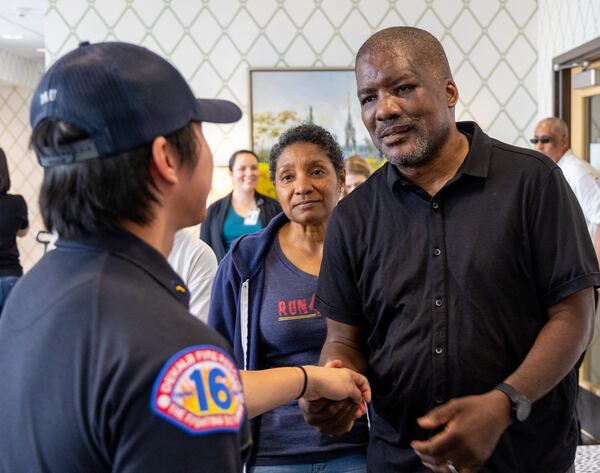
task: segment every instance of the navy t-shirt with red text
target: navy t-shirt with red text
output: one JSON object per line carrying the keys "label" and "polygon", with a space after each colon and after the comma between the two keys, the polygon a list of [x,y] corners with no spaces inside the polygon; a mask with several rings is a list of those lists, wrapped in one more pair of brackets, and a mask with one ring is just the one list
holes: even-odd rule
{"label": "navy t-shirt with red text", "polygon": [[[292,264],[283,253],[276,237],[265,261],[265,281],[259,320],[260,369],[304,365],[318,365],[320,352],[325,340],[327,331],[326,319],[315,308],[315,292],[317,277],[304,272]],[[255,441],[256,446],[255,465],[273,465],[323,462],[346,454],[350,455],[365,450],[368,439],[368,432],[365,418],[357,422],[351,432],[340,437],[332,438],[319,432],[305,422],[296,400],[261,416],[259,434]]]}

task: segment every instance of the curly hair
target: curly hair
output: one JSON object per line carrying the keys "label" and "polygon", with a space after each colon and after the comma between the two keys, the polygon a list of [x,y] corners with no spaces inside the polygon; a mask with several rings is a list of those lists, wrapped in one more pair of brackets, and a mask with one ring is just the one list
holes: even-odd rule
{"label": "curly hair", "polygon": [[314,124],[307,123],[303,123],[287,130],[281,135],[278,141],[271,149],[269,163],[271,180],[274,182],[275,178],[277,162],[282,152],[288,147],[294,144],[303,143],[309,143],[314,144],[321,148],[326,154],[332,163],[337,175],[340,176],[344,170],[344,160],[342,151],[334,135],[322,127]]}

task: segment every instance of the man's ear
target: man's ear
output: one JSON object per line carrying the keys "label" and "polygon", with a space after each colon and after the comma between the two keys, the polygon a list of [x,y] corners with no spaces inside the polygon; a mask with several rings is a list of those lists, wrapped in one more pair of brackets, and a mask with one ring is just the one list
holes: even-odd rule
{"label": "man's ear", "polygon": [[164,137],[161,136],[154,139],[151,149],[152,151],[152,160],[151,167],[156,182],[164,181],[168,184],[175,184],[178,182],[177,171],[178,162],[175,156],[172,148]]}
{"label": "man's ear", "polygon": [[449,79],[446,86],[446,91],[448,103],[448,106],[451,108],[455,107],[458,102],[459,95],[458,88],[456,84],[453,80]]}

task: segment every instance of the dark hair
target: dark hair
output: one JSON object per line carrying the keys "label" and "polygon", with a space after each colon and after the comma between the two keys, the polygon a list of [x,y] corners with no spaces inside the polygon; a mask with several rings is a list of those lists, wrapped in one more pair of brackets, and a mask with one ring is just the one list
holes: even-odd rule
{"label": "dark hair", "polygon": [[327,155],[332,163],[337,175],[340,176],[344,169],[344,161],[342,151],[334,136],[327,130],[315,124],[304,123],[286,130],[281,136],[278,141],[272,148],[270,154],[270,172],[271,180],[275,183],[275,178],[277,161],[284,149],[291,145],[299,143],[311,143],[320,147]]}
{"label": "dark hair", "polygon": [[[126,220],[142,225],[152,223],[151,203],[158,202],[158,190],[150,172],[152,156],[151,143],[142,147],[113,156],[45,168],[39,201],[43,221],[48,230],[57,232],[60,236],[72,239],[88,234],[99,234],[111,232],[121,228],[121,221]],[[42,156],[46,153],[54,153],[59,146],[89,138],[86,132],[66,122],[48,119],[41,122],[34,129],[30,144],[37,154]],[[183,166],[192,167],[197,163],[196,140],[193,128],[189,125],[167,136],[167,140],[177,152]]]}
{"label": "dark hair", "polygon": [[356,67],[364,56],[381,53],[389,53],[407,56],[429,68],[439,79],[453,79],[446,54],[440,42],[431,33],[415,27],[401,26],[399,27],[390,27],[377,32],[365,41],[357,53],[355,62]]}
{"label": "dark hair", "polygon": [[232,171],[235,164],[236,159],[239,154],[249,154],[255,157],[258,163],[259,159],[258,156],[252,151],[251,150],[241,149],[242,150],[235,151],[231,156],[229,159],[228,164],[229,170]]}
{"label": "dark hair", "polygon": [[11,182],[8,167],[7,159],[5,154],[2,148],[0,148],[0,195],[6,194],[9,190],[11,186]]}

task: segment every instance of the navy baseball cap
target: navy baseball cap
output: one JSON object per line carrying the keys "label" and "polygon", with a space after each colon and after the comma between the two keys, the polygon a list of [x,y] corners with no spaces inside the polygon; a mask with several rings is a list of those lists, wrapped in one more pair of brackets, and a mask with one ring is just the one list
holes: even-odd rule
{"label": "navy baseball cap", "polygon": [[156,137],[170,134],[184,127],[192,121],[220,123],[231,123],[240,119],[242,113],[238,106],[229,101],[212,99],[196,99],[188,84],[176,68],[163,58],[147,49],[136,45],[120,42],[107,42],[94,44],[83,43],[75,50],[58,59],[43,76],[33,96],[30,112],[30,122],[33,129],[44,119],[62,120],[89,133],[89,139],[63,146],[57,152],[54,150],[37,157],[42,166],[47,167],[114,155],[150,144]]}

